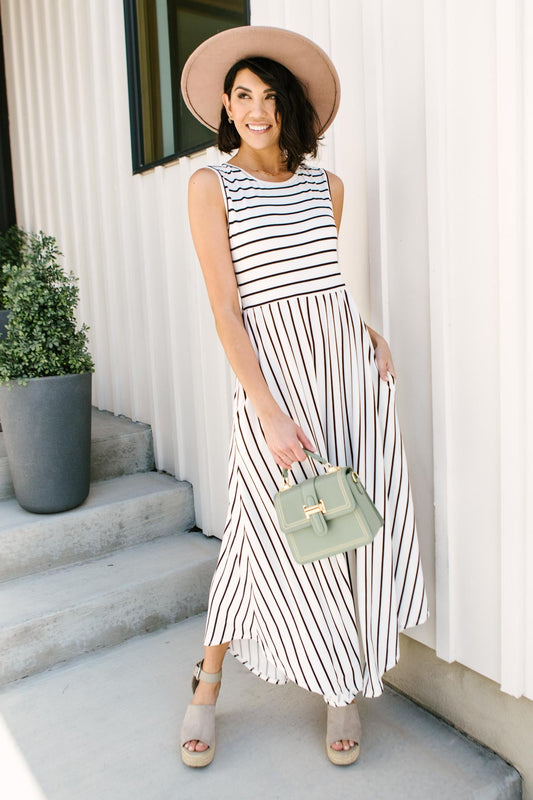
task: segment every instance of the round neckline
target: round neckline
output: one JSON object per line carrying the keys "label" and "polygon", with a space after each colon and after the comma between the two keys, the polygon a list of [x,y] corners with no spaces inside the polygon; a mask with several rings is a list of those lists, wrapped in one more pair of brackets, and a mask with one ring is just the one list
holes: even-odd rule
{"label": "round neckline", "polygon": [[226,162],[227,165],[233,168],[237,169],[248,177],[255,181],[259,183],[270,185],[277,185],[281,186],[286,185],[292,182],[298,175],[300,167],[295,171],[290,178],[283,181],[273,181],[265,180],[258,178],[237,165]]}

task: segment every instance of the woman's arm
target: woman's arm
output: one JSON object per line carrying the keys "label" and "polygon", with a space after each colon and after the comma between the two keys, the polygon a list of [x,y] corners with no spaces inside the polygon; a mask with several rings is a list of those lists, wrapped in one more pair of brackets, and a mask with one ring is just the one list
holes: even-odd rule
{"label": "woman's arm", "polygon": [[256,355],[244,326],[239,301],[237,284],[230,252],[225,208],[218,176],[213,170],[202,168],[192,175],[189,184],[189,216],[192,236],[205,281],[218,335],[231,366],[250,400],[260,421],[266,441],[278,465],[289,468],[295,460],[304,461],[306,456],[301,446],[314,451],[315,446],[300,427],[282,410],[274,398],[263,376]]}
{"label": "woman's arm", "polygon": [[327,171],[326,173],[328,180],[333,208],[334,216],[337,231],[339,233],[342,216],[344,196],[344,186],[342,180],[336,175]]}

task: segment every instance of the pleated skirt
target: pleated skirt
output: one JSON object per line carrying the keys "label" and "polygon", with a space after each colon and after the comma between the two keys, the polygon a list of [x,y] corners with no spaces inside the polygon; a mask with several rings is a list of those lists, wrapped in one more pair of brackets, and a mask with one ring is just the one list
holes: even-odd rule
{"label": "pleated skirt", "polygon": [[[281,472],[266,445],[259,420],[241,384],[236,380],[228,470],[229,503],[221,549],[211,586],[204,643],[210,646],[230,641],[229,651],[257,676],[270,683],[282,684],[288,681],[323,696],[328,705],[347,706],[356,696],[377,697],[383,692],[382,675],[399,660],[399,630],[424,623],[428,613],[407,464],[395,407],[395,383],[391,375],[387,382],[378,375],[371,339],[350,293],[342,289],[298,296],[244,310],[243,319],[264,376],[279,406],[304,429],[319,453],[335,465],[353,465],[384,518],[384,526],[370,545],[351,552],[302,565],[295,562],[276,520],[272,497],[282,484]],[[293,478],[297,483],[324,470],[312,460],[293,464]]]}

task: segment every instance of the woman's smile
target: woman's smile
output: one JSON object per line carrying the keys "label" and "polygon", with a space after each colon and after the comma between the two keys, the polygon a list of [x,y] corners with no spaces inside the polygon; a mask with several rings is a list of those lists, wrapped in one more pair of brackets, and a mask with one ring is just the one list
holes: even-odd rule
{"label": "woman's smile", "polygon": [[262,133],[270,129],[271,125],[259,125],[251,123],[248,123],[247,126],[251,131],[259,133]]}

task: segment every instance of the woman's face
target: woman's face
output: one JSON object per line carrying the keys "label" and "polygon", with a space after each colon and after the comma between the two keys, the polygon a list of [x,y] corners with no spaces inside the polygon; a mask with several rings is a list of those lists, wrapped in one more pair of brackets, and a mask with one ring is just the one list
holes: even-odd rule
{"label": "woman's face", "polygon": [[266,84],[254,73],[248,69],[238,71],[230,95],[223,94],[223,102],[227,112],[241,138],[241,142],[245,142],[254,149],[262,149],[279,143],[279,138],[281,130],[281,121],[276,109],[276,95],[274,90]]}

